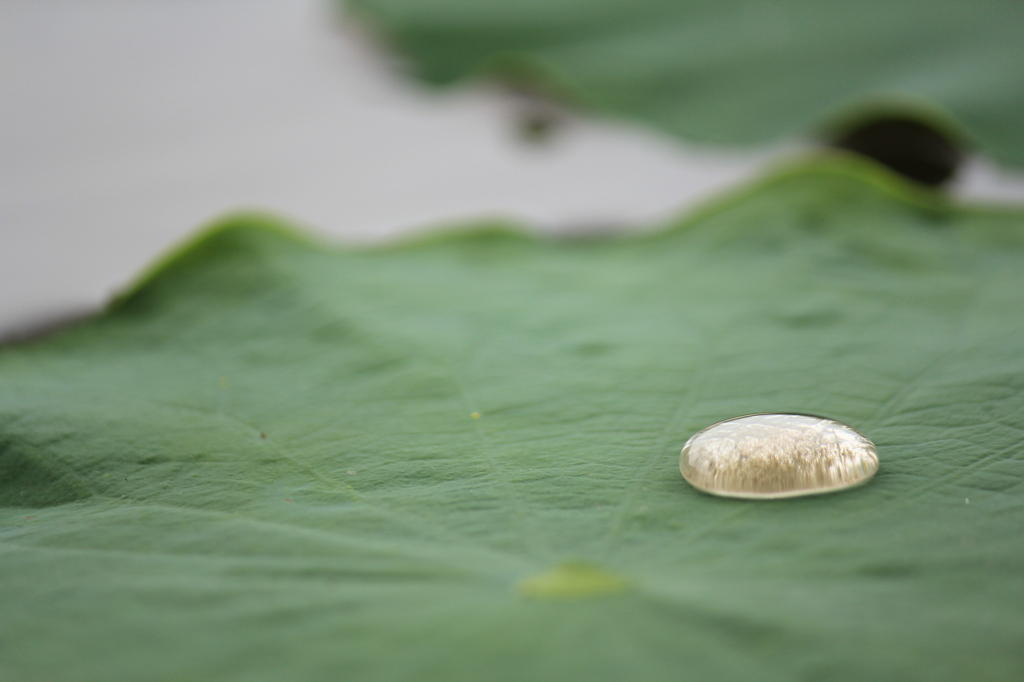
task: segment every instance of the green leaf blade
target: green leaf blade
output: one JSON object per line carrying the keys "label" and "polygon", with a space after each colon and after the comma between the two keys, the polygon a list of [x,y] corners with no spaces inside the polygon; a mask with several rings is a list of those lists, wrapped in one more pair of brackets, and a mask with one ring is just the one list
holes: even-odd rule
{"label": "green leaf blade", "polygon": [[443,84],[481,75],[493,75],[558,95],[602,113],[639,121],[695,141],[729,145],[761,143],[840,124],[863,113],[895,111],[919,116],[942,129],[951,129],[999,161],[1014,166],[1024,165],[1024,139],[1016,122],[1024,115],[1024,49],[1019,41],[1024,15],[1013,1],[809,2],[665,2],[661,0],[568,0],[540,3],[491,4],[462,0],[350,0],[346,3],[401,50],[424,81]]}
{"label": "green leaf blade", "polygon": [[[1024,215],[949,205],[852,162],[834,161],[785,172],[674,227],[639,237],[573,243],[529,238],[494,229],[373,249],[337,250],[286,236],[251,217],[233,219],[166,262],[104,315],[53,338],[0,353],[0,643],[0,673],[15,680],[204,679],[369,680],[688,679],[1018,679],[1024,586],[1020,537],[1024,465],[1024,319],[1017,315],[1024,289]],[[679,449],[692,432],[722,418],[766,410],[820,413],[850,423],[876,441],[882,469],[869,485],[837,495],[764,503],[717,499],[686,486],[677,469]]]}

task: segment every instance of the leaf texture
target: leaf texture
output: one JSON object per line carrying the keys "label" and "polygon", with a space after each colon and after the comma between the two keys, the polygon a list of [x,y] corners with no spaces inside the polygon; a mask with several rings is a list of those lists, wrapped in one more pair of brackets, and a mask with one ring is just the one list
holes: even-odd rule
{"label": "leaf texture", "polygon": [[[0,352],[0,679],[16,681],[205,680],[1018,680],[1024,677],[1024,313],[1024,213],[952,206],[858,163],[836,158],[790,169],[676,224],[640,236],[568,242],[536,238],[496,224],[369,249],[343,250],[311,242],[260,216],[230,218],[173,254],[99,317],[51,338]],[[835,495],[762,503],[714,498],[687,486],[677,470],[680,447],[692,432],[722,418],[762,411],[811,412],[839,419],[865,432],[878,445],[882,470],[868,486]]]}

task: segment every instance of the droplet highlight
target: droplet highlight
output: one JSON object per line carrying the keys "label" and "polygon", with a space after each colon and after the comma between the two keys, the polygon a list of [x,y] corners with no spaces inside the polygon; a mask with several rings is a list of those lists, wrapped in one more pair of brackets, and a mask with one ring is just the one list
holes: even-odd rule
{"label": "droplet highlight", "polygon": [[879,465],[876,448],[870,440],[851,427],[830,419],[807,415],[775,413],[742,416],[719,422],[700,431],[686,442],[680,454],[680,470],[685,480],[695,487],[713,495],[738,498],[771,499],[828,493],[863,484],[875,474]]}

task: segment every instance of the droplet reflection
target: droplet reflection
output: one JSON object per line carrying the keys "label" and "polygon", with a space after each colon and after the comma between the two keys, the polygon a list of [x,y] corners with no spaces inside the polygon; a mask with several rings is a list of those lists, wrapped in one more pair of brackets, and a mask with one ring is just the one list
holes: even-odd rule
{"label": "droplet reflection", "polygon": [[690,438],[683,447],[680,458],[680,472],[690,484],[706,492],[721,496],[758,499],[782,498],[831,492],[865,483],[879,469],[876,448],[866,437],[850,427],[831,419],[797,414],[758,414],[729,419],[707,427]]}

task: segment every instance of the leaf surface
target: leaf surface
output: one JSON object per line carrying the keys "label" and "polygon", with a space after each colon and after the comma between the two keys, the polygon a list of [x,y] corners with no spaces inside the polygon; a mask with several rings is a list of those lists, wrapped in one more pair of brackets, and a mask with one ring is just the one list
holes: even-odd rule
{"label": "leaf surface", "polygon": [[1024,57],[1024,8],[1015,0],[866,0],[854,3],[837,0],[533,0],[489,4],[472,0],[348,0],[348,5],[401,50],[421,78],[438,85],[481,74],[495,75],[552,93],[601,112],[638,120],[697,141],[730,144],[758,143],[842,123],[867,111],[910,112],[944,127],[953,126],[995,158],[1012,165],[1024,166]]}
{"label": "leaf surface", "polygon": [[[783,172],[680,223],[637,237],[570,242],[539,239],[495,225],[370,249],[341,250],[309,242],[261,217],[231,218],[170,257],[104,314],[73,330],[0,353],[0,678],[13,681],[206,680],[1020,680],[1024,674],[1024,445],[1024,213],[954,207],[859,164],[836,159]],[[878,446],[882,469],[870,484],[841,494],[760,503],[711,497],[687,486],[677,468],[680,447],[692,432],[722,418],[763,411],[811,412],[839,419],[865,432]]]}

